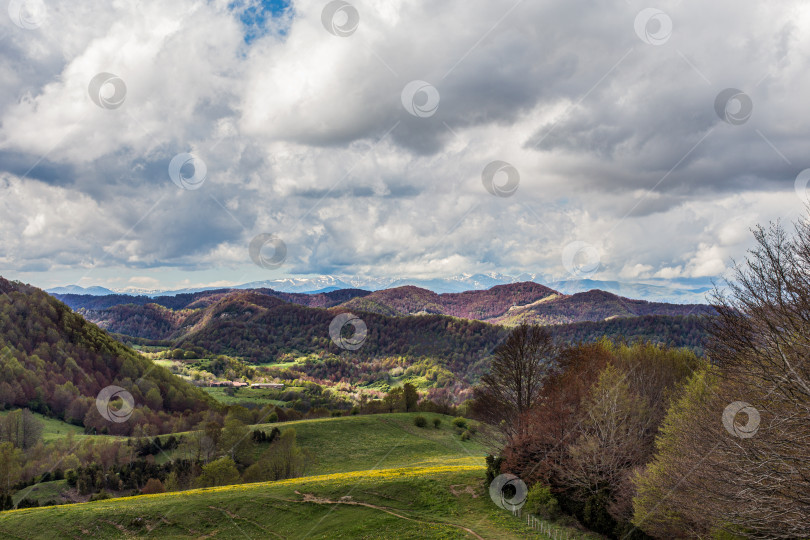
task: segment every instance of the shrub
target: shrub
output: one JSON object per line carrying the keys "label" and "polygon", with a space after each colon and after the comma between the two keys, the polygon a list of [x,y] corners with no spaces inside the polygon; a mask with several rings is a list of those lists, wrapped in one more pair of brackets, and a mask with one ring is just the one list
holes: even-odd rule
{"label": "shrub", "polygon": [[314,418],[323,418],[331,416],[331,412],[324,407],[317,407],[310,410],[309,409],[308,416]]}
{"label": "shrub", "polygon": [[39,506],[38,501],[34,499],[24,498],[17,504],[17,509],[26,508],[35,508]]}
{"label": "shrub", "polygon": [[433,421],[434,428],[439,428],[441,424],[441,419],[439,418],[434,418]]}
{"label": "shrub", "polygon": [[546,520],[553,520],[560,516],[560,508],[559,503],[552,493],[549,487],[536,482],[529,490],[526,503],[526,507],[530,513],[535,514]]}
{"label": "shrub", "polygon": [[462,429],[466,429],[467,427],[467,420],[462,417],[457,417],[452,421],[453,425],[457,427]]}
{"label": "shrub", "polygon": [[427,425],[427,421],[425,417],[421,415],[419,415],[414,418],[414,423],[417,427],[422,428],[426,426]]}
{"label": "shrub", "polygon": [[102,491],[98,493],[91,496],[89,500],[91,502],[101,500],[105,500],[111,498],[109,494],[104,490],[102,490]]}
{"label": "shrub", "polygon": [[235,484],[239,482],[240,476],[233,460],[229,457],[222,457],[202,467],[202,473],[197,481],[199,487],[219,486]]}
{"label": "shrub", "polygon": [[501,466],[504,460],[504,457],[498,457],[491,455],[487,455],[485,459],[487,465],[486,476],[486,485],[489,486],[500,473],[501,475]]}
{"label": "shrub", "polygon": [[141,490],[142,494],[149,494],[164,493],[165,489],[163,483],[158,479],[154,478],[150,478],[146,483],[143,489]]}
{"label": "shrub", "polygon": [[472,435],[472,434],[469,430],[465,430],[462,434],[461,436],[461,440],[464,441],[466,441],[470,439]]}

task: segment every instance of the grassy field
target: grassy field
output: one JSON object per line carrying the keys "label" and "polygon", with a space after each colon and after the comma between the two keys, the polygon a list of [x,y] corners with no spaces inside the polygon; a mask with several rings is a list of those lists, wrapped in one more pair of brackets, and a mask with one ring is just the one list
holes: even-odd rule
{"label": "grassy field", "polygon": [[[350,416],[253,425],[250,429],[260,429],[268,433],[275,427],[280,429],[295,428],[297,443],[310,454],[310,465],[304,474],[311,475],[382,468],[413,466],[422,462],[471,457],[483,460],[486,454],[482,445],[473,438],[463,442],[451,422],[453,417],[429,413],[419,413],[428,420],[428,427],[418,429],[413,422],[415,413],[394,413],[390,414]],[[160,453],[155,459],[159,463],[181,456],[175,451]],[[438,429],[433,427],[433,418],[440,418],[441,424]]]}
{"label": "grassy field", "polygon": [[245,403],[250,403],[262,406],[269,403],[274,405],[285,406],[285,402],[277,399],[272,399],[279,394],[278,390],[254,388],[239,388],[232,397],[227,394],[224,387],[199,387],[220,403],[231,405]]}
{"label": "grassy field", "polygon": [[[266,431],[277,426],[280,430],[289,427],[295,428],[298,444],[313,455],[313,464],[308,474],[320,474],[381,468],[413,466],[421,462],[470,457],[480,458],[481,462],[486,454],[483,447],[474,440],[462,441],[451,424],[452,418],[444,415],[421,413],[428,419],[428,427],[418,428],[413,424],[414,413],[395,413],[393,414],[353,416],[299,421],[257,426]],[[434,428],[432,422],[434,417],[440,418],[441,424],[439,429]]]}
{"label": "grassy field", "polygon": [[12,497],[14,504],[18,504],[22,499],[26,498],[39,501],[41,505],[51,501],[61,502],[60,494],[68,488],[66,480],[56,480],[54,481],[44,482],[29,486],[20,490]]}
{"label": "grassy field", "polygon": [[[483,465],[478,459],[467,458],[441,464],[315,476],[289,480],[116,499],[66,506],[9,511],[0,514],[0,535],[4,538],[133,538],[310,538],[321,539],[344,538],[498,538],[549,538],[526,527],[525,522],[500,509],[489,498],[482,487]],[[570,538],[585,537],[569,529]]]}
{"label": "grassy field", "polygon": [[[67,423],[60,420],[44,416],[38,413],[34,413],[34,416],[43,423],[43,440],[47,442],[64,437],[70,433],[80,437],[85,437],[84,430],[82,427]],[[7,411],[0,411],[0,418],[9,413]]]}
{"label": "grassy field", "polygon": [[[458,538],[549,538],[527,528],[524,522],[493,504],[483,487],[485,450],[477,440],[461,441],[450,417],[425,413],[429,427],[417,428],[412,421],[416,414],[400,413],[385,415],[345,417],[259,425],[259,429],[294,427],[299,444],[310,453],[312,463],[304,477],[288,480],[133,497],[62,506],[0,512],[0,538],[121,538]],[[61,485],[48,483],[37,486],[41,496],[57,492]],[[433,428],[432,418],[441,418],[440,429]]]}

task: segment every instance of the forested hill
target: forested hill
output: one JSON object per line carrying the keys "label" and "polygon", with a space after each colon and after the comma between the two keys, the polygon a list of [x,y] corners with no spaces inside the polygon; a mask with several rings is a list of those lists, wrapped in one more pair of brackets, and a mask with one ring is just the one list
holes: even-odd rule
{"label": "forested hill", "polygon": [[592,322],[590,321],[550,326],[552,333],[559,342],[570,343],[585,343],[597,341],[603,338],[630,342],[646,341],[675,348],[684,347],[690,349],[700,356],[704,355],[704,348],[707,337],[707,332],[701,317],[696,315],[681,316],[659,315],[643,315],[645,316],[615,318],[605,321]]}
{"label": "forested hill", "polygon": [[[273,361],[285,353],[307,354],[325,352],[342,353],[329,335],[330,322],[344,309],[311,308],[289,303],[254,292],[234,292],[208,308],[189,313],[173,339],[180,346],[198,346],[215,353],[242,356],[257,362]],[[412,358],[435,357],[461,370],[464,365],[488,357],[506,333],[506,329],[488,324],[443,316],[405,317],[389,317],[372,313],[356,312],[362,317],[368,332],[362,347],[350,355],[363,358],[407,356]]]}
{"label": "forested hill", "polygon": [[[96,326],[86,321],[68,307],[39,289],[0,278],[0,407],[25,407],[87,427],[123,434],[130,433],[136,426],[157,432],[164,432],[191,424],[204,411],[216,406],[204,392],[171,374],[117,341]],[[127,422],[116,423],[103,420],[96,407],[96,398],[101,390],[110,385],[120,386],[133,395],[135,408]]]}
{"label": "forested hill", "polygon": [[590,321],[597,322],[619,317],[635,317],[649,315],[696,315],[713,313],[713,309],[707,305],[698,304],[690,305],[653,302],[625,298],[605,291],[595,290],[569,295],[562,294],[547,287],[531,282],[524,282],[497,286],[487,290],[456,293],[437,294],[427,290],[409,286],[379,291],[352,299],[342,304],[344,308],[395,316],[422,314],[441,314],[498,324],[513,325],[526,322],[531,324],[552,325]]}
{"label": "forested hill", "polygon": [[[52,295],[75,310],[84,309],[93,311],[108,309],[114,306],[131,304],[139,306],[154,304],[174,310],[203,307],[217,301],[227,294],[241,291],[238,289],[219,289],[175,295],[151,297],[143,295],[136,296],[123,294],[97,295],[81,294],[54,294]],[[266,288],[253,289],[253,291],[280,299],[292,303],[312,307],[332,307],[348,301],[356,297],[361,297],[372,293],[368,291],[357,289],[341,289],[323,293],[285,293]]]}
{"label": "forested hill", "polygon": [[[533,281],[496,286],[491,289],[439,294],[412,285],[370,292],[356,289],[336,290],[325,294],[283,293],[267,289],[240,290],[226,289],[152,298],[144,296],[110,295],[104,296],[78,295],[54,295],[72,308],[81,312],[90,320],[114,331],[129,335],[154,339],[176,336],[176,324],[189,325],[185,320],[191,311],[206,308],[226,298],[247,292],[268,296],[291,304],[321,308],[340,307],[346,310],[390,316],[429,315],[443,315],[507,326],[523,323],[552,325],[653,315],[681,316],[711,314],[714,310],[705,304],[683,305],[629,299],[597,289],[567,296]],[[192,317],[190,324],[197,323]]]}
{"label": "forested hill", "polygon": [[438,294],[423,288],[412,286],[406,286],[376,291],[370,294],[351,299],[343,304],[345,308],[388,315],[440,314],[473,320],[490,321],[509,312],[512,307],[530,305],[539,301],[547,301],[562,296],[557,292],[547,287],[533,282],[522,282],[497,286],[484,290],[474,290],[457,293],[448,293]]}
{"label": "forested hill", "polygon": [[[254,291],[232,291],[212,304],[194,309],[171,310],[159,305],[120,305],[99,311],[80,310],[84,315],[109,331],[127,336],[163,341],[168,345],[187,348],[196,347],[215,353],[243,357],[254,362],[272,362],[287,354],[300,355],[325,352],[341,353],[329,336],[329,324],[337,314],[346,310],[344,305],[329,309],[307,307],[289,303]],[[470,366],[488,357],[508,329],[502,326],[441,315],[391,316],[354,310],[355,314],[363,319],[368,329],[368,335],[361,349],[348,354],[356,357],[371,358],[398,356],[435,358],[451,366],[456,373],[467,372]],[[606,335],[614,338],[643,339],[674,346],[687,346],[700,353],[704,334],[695,317],[671,316],[646,316],[642,317],[621,317],[589,323],[553,325],[552,330],[559,340],[566,342],[593,341]]]}

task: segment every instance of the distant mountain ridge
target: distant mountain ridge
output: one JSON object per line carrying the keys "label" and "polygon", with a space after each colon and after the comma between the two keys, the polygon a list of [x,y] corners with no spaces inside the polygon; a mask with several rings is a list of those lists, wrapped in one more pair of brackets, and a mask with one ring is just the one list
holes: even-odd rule
{"label": "distant mountain ridge", "polygon": [[48,289],[47,292],[54,294],[83,294],[98,295],[119,294],[154,297],[187,294],[223,289],[272,289],[277,292],[296,293],[310,293],[329,292],[342,289],[359,289],[375,291],[406,286],[413,286],[429,290],[438,294],[490,289],[495,286],[529,281],[543,285],[565,294],[571,294],[599,289],[625,297],[672,303],[706,303],[706,292],[712,289],[712,283],[706,279],[656,280],[641,282],[602,281],[586,279],[558,281],[534,274],[523,274],[515,276],[493,273],[489,274],[463,274],[447,278],[427,279],[383,278],[356,278],[329,276],[320,276],[309,278],[291,278],[257,281],[226,287],[217,286],[166,290],[127,289],[112,291],[103,287],[90,287],[86,289],[75,285]]}
{"label": "distant mountain ridge", "polygon": [[333,309],[393,317],[440,315],[507,326],[523,323],[550,325],[603,321],[652,315],[663,316],[686,316],[713,313],[712,307],[701,304],[667,304],[624,298],[605,291],[595,290],[567,295],[533,282],[494,286],[490,289],[441,294],[414,286],[406,286],[372,292],[355,289],[343,289],[317,294],[285,293],[265,288],[243,291],[225,289],[159,297],[115,295],[102,296],[80,295],[54,295],[59,299],[91,321],[113,332],[150,339],[177,339],[186,334],[189,328],[196,327],[210,307],[250,294],[253,303],[291,304],[310,308]]}
{"label": "distant mountain ridge", "polygon": [[[341,351],[330,338],[329,327],[336,314],[347,311],[345,304],[327,308],[311,307],[293,303],[257,291],[231,291],[176,311],[157,304],[119,305],[96,311],[80,309],[80,314],[128,342],[127,336],[178,348],[201,348],[212,353],[238,356],[255,363],[270,363],[282,360],[287,356],[341,354],[366,361],[383,358],[408,358],[410,362],[428,359],[439,362],[453,373],[466,378],[480,374],[493,350],[508,332],[508,328],[480,321],[451,317],[443,314],[399,315],[352,309],[363,320],[369,332],[362,348],[352,352]],[[613,338],[646,339],[674,346],[688,346],[700,351],[704,336],[694,315],[647,315],[618,317],[592,322],[586,327],[576,326],[584,323],[551,325],[551,332],[565,340],[592,341],[606,335]],[[435,300],[422,289],[404,287],[393,289],[420,303]]]}
{"label": "distant mountain ridge", "polygon": [[714,312],[711,307],[703,304],[674,304],[628,299],[599,289],[567,295],[531,281],[507,285],[499,285],[487,290],[437,294],[427,290],[409,286],[379,291],[347,301],[340,307],[392,316],[428,314],[440,314],[498,324],[512,325],[525,322],[533,324],[547,325],[602,321],[618,317],[632,317],[648,315],[700,315]]}
{"label": "distant mountain ridge", "polygon": [[[52,294],[58,299],[64,302],[73,309],[103,310],[119,305],[133,304],[138,305],[156,304],[171,309],[192,309],[203,307],[216,301],[227,294],[238,292],[238,289],[214,289],[198,292],[173,295],[152,297],[144,295],[135,296],[120,294],[114,294],[103,296],[75,294]],[[371,294],[371,292],[357,289],[339,289],[327,292],[309,293],[286,293],[263,288],[253,290],[260,293],[278,298],[287,302],[312,307],[332,307],[356,297]]]}
{"label": "distant mountain ridge", "polygon": [[62,287],[58,287],[46,290],[50,294],[77,294],[97,296],[109,295],[116,294],[116,292],[106,288],[98,286],[92,286],[87,288],[76,285],[70,285]]}

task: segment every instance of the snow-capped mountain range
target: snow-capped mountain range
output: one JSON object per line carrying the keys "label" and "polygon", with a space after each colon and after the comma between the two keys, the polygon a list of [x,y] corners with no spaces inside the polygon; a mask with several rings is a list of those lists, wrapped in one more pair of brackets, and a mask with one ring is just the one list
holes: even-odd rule
{"label": "snow-capped mountain range", "polygon": [[[713,289],[711,280],[707,278],[634,282],[606,281],[585,279],[553,281],[534,274],[523,274],[515,276],[493,273],[489,274],[462,274],[446,278],[423,279],[387,278],[364,278],[329,276],[318,276],[307,278],[290,278],[250,282],[230,287],[236,289],[268,288],[281,292],[295,292],[300,293],[323,292],[340,289],[358,288],[372,291],[410,285],[421,287],[439,293],[486,289],[503,284],[531,281],[544,285],[565,294],[571,294],[598,289],[629,298],[675,303],[707,303],[707,293]],[[53,294],[79,294],[99,296],[114,294],[142,295],[149,296],[174,295],[228,287],[215,286],[172,290],[153,290],[130,288],[113,290],[97,286],[84,288],[75,284],[46,290]]]}

